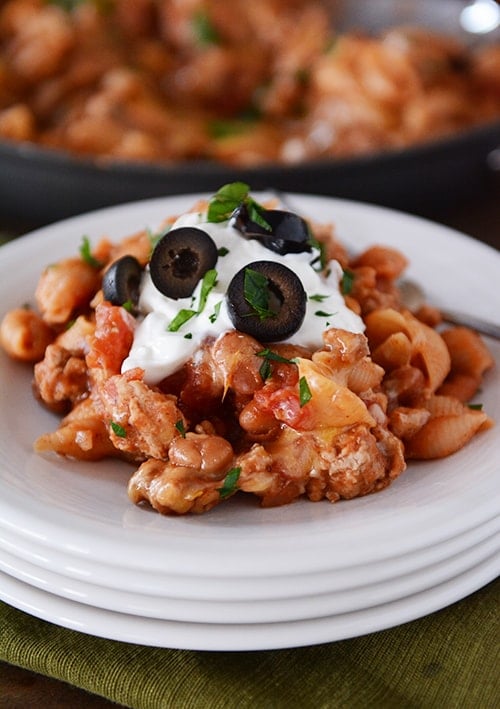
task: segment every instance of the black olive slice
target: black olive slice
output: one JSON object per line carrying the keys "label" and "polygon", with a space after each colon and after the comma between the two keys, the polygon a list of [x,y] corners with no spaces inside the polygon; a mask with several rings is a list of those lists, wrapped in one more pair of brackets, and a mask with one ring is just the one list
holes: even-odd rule
{"label": "black olive slice", "polygon": [[290,338],[300,327],[305,317],[307,297],[301,282],[297,275],[286,266],[272,261],[257,261],[249,264],[236,273],[229,285],[226,296],[229,315],[235,328],[250,335],[261,342],[273,342]]}
{"label": "black olive slice", "polygon": [[234,225],[245,237],[259,240],[267,248],[282,255],[289,253],[297,253],[311,250],[309,229],[306,221],[295,213],[281,210],[262,210],[261,216],[272,229],[269,230],[251,219],[246,205],[242,204],[233,212]]}
{"label": "black olive slice", "polygon": [[112,263],[103,276],[102,285],[103,294],[105,299],[115,305],[122,305],[126,303],[130,303],[135,306],[138,302],[141,277],[143,269],[137,259],[130,255],[126,255]]}
{"label": "black olive slice", "polygon": [[203,230],[193,227],[179,227],[165,234],[157,244],[153,252],[150,263],[150,274],[155,287],[164,295],[173,299],[189,297],[193,292],[197,284],[207,271],[215,267],[218,256],[217,248],[211,237]]}

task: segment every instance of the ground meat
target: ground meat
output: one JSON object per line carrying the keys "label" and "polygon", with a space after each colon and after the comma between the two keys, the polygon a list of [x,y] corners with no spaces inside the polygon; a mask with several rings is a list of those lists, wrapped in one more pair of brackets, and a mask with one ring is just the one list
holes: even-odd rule
{"label": "ground meat", "polygon": [[169,446],[175,436],[180,435],[180,429],[187,426],[183,415],[177,406],[175,397],[150,388],[142,380],[142,370],[132,370],[125,375],[115,375],[103,382],[95,391],[95,395],[98,400],[102,417],[110,426],[110,437],[116,447],[122,451],[145,458],[166,459]]}
{"label": "ground meat", "polygon": [[51,344],[46,349],[44,359],[34,366],[34,379],[33,383],[35,394],[43,403],[56,412],[63,412],[69,408],[71,404],[76,402],[88,394],[88,384],[87,369],[84,357],[73,356],[69,351],[57,344]]}

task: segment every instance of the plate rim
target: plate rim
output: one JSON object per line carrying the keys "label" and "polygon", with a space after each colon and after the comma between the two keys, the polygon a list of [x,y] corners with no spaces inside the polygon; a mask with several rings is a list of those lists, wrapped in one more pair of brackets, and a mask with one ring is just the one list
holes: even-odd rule
{"label": "plate rim", "polygon": [[[155,647],[204,651],[250,651],[283,649],[339,641],[390,628],[419,619],[463,599],[495,579],[498,574],[500,554],[496,553],[473,568],[443,584],[390,604],[343,615],[289,623],[256,624],[248,626],[240,624],[228,625],[185,623],[178,621],[165,621],[105,611],[57,597],[28,585],[0,572],[0,599],[19,610],[60,626],[97,637]],[[105,620],[114,622],[111,630],[107,628]]]}

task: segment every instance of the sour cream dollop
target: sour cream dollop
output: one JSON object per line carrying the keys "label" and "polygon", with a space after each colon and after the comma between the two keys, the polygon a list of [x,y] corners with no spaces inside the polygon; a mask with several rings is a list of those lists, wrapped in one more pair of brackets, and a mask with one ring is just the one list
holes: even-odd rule
{"label": "sour cream dollop", "polygon": [[240,269],[254,261],[264,260],[282,263],[293,271],[300,279],[307,295],[306,315],[301,327],[288,341],[298,345],[317,349],[322,346],[322,333],[331,326],[353,332],[363,332],[364,322],[345,305],[339,286],[342,273],[341,265],[335,261],[329,262],[326,276],[316,271],[311,264],[314,257],[311,251],[281,255],[266,248],[258,241],[244,238],[229,222],[215,223],[205,222],[206,214],[194,212],[183,215],[173,224],[172,229],[184,226],[195,226],[207,232],[213,239],[220,253],[216,266],[217,282],[208,295],[203,311],[189,319],[176,331],[169,330],[170,325],[181,309],[197,310],[200,302],[201,280],[191,297],[174,300],[165,296],[157,290],[152,281],[147,268],[142,276],[138,308],[141,314],[129,355],[123,362],[122,372],[138,367],[144,370],[146,383],[153,385],[181,368],[195,353],[207,337],[217,338],[233,328],[227,309],[225,295],[231,279]]}

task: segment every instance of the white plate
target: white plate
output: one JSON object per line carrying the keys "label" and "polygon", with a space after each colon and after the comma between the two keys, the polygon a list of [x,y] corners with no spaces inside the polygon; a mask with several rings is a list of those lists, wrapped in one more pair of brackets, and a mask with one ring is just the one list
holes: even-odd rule
{"label": "white plate", "polygon": [[[493,518],[500,510],[498,480],[500,432],[498,426],[476,437],[466,448],[445,461],[411,464],[407,472],[389,488],[375,495],[336,504],[303,502],[277,509],[260,510],[252,500],[235,498],[201,517],[168,518],[130,504],[125,493],[130,467],[118,461],[95,464],[72,462],[60,458],[35,456],[31,444],[37,435],[56,426],[56,419],[32,402],[30,370],[11,362],[2,354],[0,358],[0,485],[0,518],[3,529],[65,553],[76,561],[128,570],[129,580],[141,574],[146,585],[149,574],[189,576],[197,584],[205,578],[233,579],[296,576],[341,570],[422,550],[454,537]],[[294,195],[290,198],[298,208],[317,219],[336,223],[338,237],[357,251],[374,242],[398,246],[411,260],[409,275],[423,282],[434,301],[447,306],[460,305],[494,321],[500,311],[500,255],[492,249],[439,225],[381,208],[332,199]],[[84,234],[94,242],[104,234],[116,239],[148,225],[154,227],[166,216],[190,208],[197,196],[148,201],[100,211],[47,227],[0,249],[1,268],[0,303],[3,311],[30,300],[39,274],[46,263],[76,253]],[[489,372],[480,398],[488,413],[500,421],[500,372]],[[490,342],[495,358],[500,361],[500,344]]]}
{"label": "white plate", "polygon": [[[226,595],[213,599],[205,598],[191,599],[187,584],[185,596],[172,597],[168,580],[161,594],[141,593],[94,585],[87,581],[52,572],[17,557],[0,548],[0,570],[25,582],[52,594],[98,608],[129,614],[166,620],[217,624],[240,623],[287,622],[341,614],[391,602],[433,587],[454,577],[491,556],[500,546],[500,518],[458,537],[460,545],[456,544],[454,549],[446,542],[443,549],[432,547],[431,552],[439,549],[439,560],[433,560],[433,553],[429,553],[427,565],[405,573],[388,575],[381,581],[374,581],[367,569],[362,580],[349,573],[345,575],[352,585],[345,588],[346,577],[326,591],[318,583],[313,595],[289,595],[290,582],[286,577],[282,579],[281,596],[249,600],[229,586]],[[500,574],[500,562],[496,569]]]}
{"label": "white plate", "polygon": [[74,630],[100,637],[145,645],[182,649],[222,651],[241,651],[264,650],[311,645],[347,639],[389,628],[422,617],[460,600],[485,585],[496,577],[500,561],[499,551],[460,574],[437,586],[392,602],[344,614],[282,623],[236,624],[187,623],[149,618],[104,610],[55,596],[0,572],[0,599],[17,608],[37,617]]}
{"label": "white plate", "polygon": [[129,570],[114,566],[109,568],[90,559],[83,560],[42,545],[31,539],[28,544],[18,535],[0,527],[0,550],[38,569],[35,575],[46,582],[47,571],[64,578],[66,587],[83,582],[100,592],[108,589],[114,593],[126,592],[134,595],[134,603],[141,596],[208,602],[215,601],[255,603],[268,600],[301,598],[305,596],[343,591],[350,591],[422,571],[432,564],[437,564],[488,538],[500,529],[500,517],[496,516],[484,523],[444,541],[404,555],[351,567],[316,573],[288,576],[250,577],[243,576],[236,578],[205,576],[197,580],[191,576],[157,573],[154,568],[146,574],[134,573]]}

